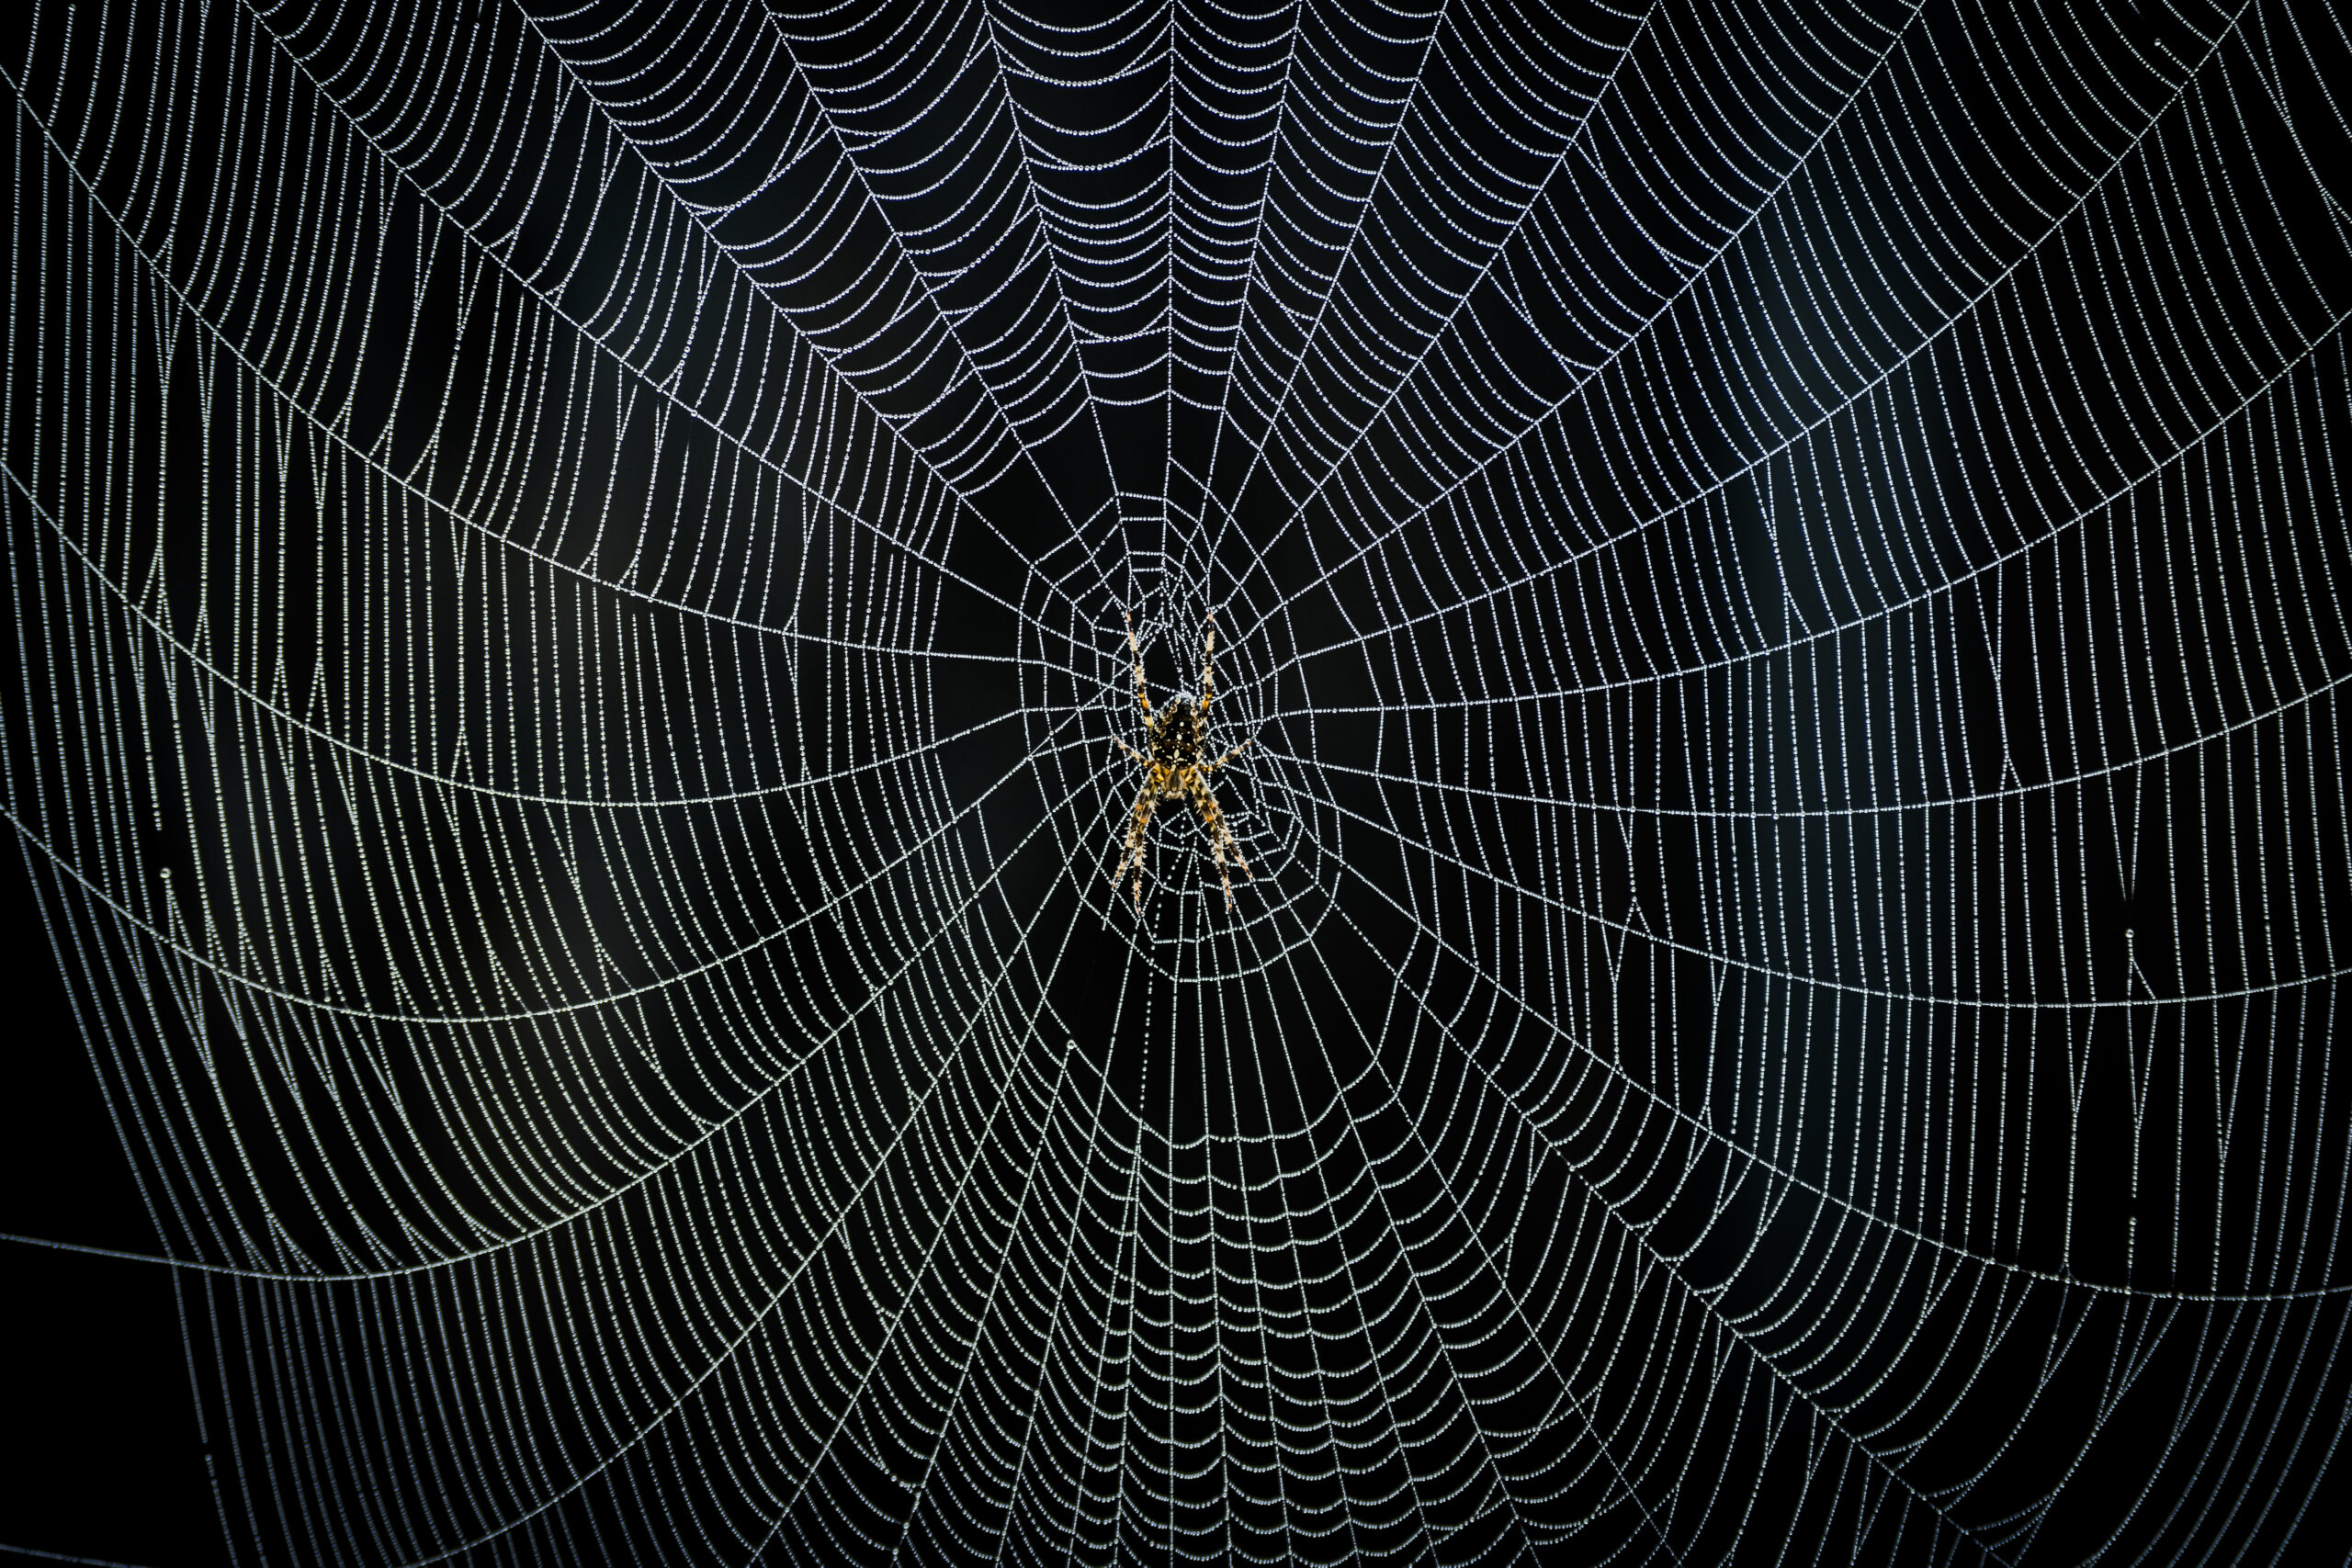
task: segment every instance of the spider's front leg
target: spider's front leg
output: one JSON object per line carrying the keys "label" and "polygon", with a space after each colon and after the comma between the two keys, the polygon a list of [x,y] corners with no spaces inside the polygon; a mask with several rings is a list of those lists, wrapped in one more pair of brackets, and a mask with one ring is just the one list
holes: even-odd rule
{"label": "spider's front leg", "polygon": [[1123,621],[1125,625],[1126,636],[1132,656],[1137,697],[1142,710],[1148,716],[1154,711],[1147,692],[1144,667],[1141,660],[1139,647],[1133,630],[1131,615],[1123,609]]}
{"label": "spider's front leg", "polygon": [[1207,623],[1204,637],[1200,710],[1205,716],[1211,703],[1213,691],[1214,608],[1206,612],[1205,619]]}

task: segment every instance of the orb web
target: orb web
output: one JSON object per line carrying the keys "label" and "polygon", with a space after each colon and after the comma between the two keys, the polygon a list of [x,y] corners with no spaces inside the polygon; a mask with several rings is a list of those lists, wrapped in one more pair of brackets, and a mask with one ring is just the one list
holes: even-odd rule
{"label": "orb web", "polygon": [[[2027,15],[1970,6],[1135,6],[1080,27],[1012,5],[44,5],[7,62],[16,164],[5,486],[21,671],[6,696],[6,808],[188,1320],[227,1533],[241,1553],[346,1563],[966,1560],[1538,1561],[2269,1559],[2329,1529],[2312,1510],[2346,1423],[2347,1090],[2338,1011],[2352,881],[2338,711],[2347,671],[2346,33],[2283,4]],[[1216,796],[1250,865],[1230,910],[1192,813],[1160,811],[1137,899],[1115,874],[1143,735],[1123,615],[1157,701],[1192,691],[1215,617]]]}

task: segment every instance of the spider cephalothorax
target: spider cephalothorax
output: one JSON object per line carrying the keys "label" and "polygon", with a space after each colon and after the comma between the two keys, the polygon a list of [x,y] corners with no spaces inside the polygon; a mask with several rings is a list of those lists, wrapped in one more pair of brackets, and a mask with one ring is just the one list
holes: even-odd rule
{"label": "spider cephalothorax", "polygon": [[1145,781],[1133,807],[1118,872],[1135,866],[1134,897],[1140,908],[1143,859],[1149,828],[1159,803],[1167,800],[1188,801],[1209,835],[1228,908],[1235,905],[1226,858],[1228,853],[1248,877],[1252,874],[1212,794],[1208,776],[1247,747],[1247,740],[1214,759],[1204,760],[1206,715],[1213,696],[1213,623],[1204,636],[1201,692],[1197,701],[1180,695],[1156,715],[1148,693],[1140,653],[1129,618],[1124,615],[1135,671],[1137,698],[1145,718],[1146,751],[1118,741],[1122,750],[1147,767]]}

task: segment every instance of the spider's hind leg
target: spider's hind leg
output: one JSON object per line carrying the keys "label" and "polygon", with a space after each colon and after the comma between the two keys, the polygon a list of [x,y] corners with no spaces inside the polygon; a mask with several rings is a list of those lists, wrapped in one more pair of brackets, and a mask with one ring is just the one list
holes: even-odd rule
{"label": "spider's hind leg", "polygon": [[1140,910],[1143,864],[1148,840],[1148,830],[1160,791],[1156,772],[1147,781],[1132,809],[1131,824],[1114,878],[1114,888],[1119,876],[1127,871],[1131,863],[1134,869],[1133,893],[1136,909]]}
{"label": "spider's hind leg", "polygon": [[1204,778],[1196,774],[1187,782],[1187,795],[1212,842],[1213,852],[1229,910],[1236,907],[1226,859],[1228,852],[1248,878],[1254,880],[1254,875],[1241,853],[1237,840],[1224,821],[1222,812]]}

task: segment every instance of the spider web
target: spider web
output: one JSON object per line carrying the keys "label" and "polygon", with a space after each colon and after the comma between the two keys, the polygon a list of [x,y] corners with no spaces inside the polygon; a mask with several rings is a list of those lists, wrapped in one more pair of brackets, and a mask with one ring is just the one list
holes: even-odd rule
{"label": "spider web", "polygon": [[[2352,886],[2340,723],[2346,626],[2347,39],[2341,18],[2279,3],[2020,14],[1959,4],[1363,8],[1145,5],[1078,27],[1011,6],[56,6],[6,59],[16,160],[5,479],[20,671],[4,704],[7,809],[160,1246],[179,1266],[225,1532],[242,1556],[330,1563],[1062,1560],[2269,1560],[2333,1529],[2312,1506],[2346,1423],[2348,1077],[2337,1041]],[[1190,687],[1215,614],[1216,795],[1252,868],[1230,913],[1191,814],[1159,814],[1139,910],[1112,874],[1139,780],[1122,611],[1135,614],[1155,695]]]}

